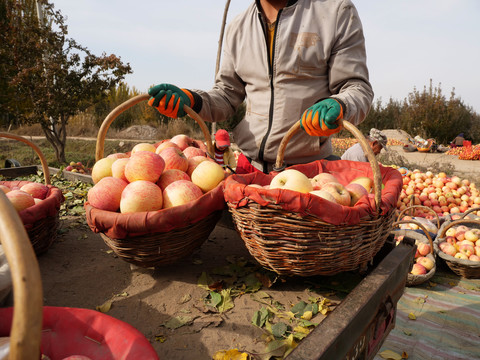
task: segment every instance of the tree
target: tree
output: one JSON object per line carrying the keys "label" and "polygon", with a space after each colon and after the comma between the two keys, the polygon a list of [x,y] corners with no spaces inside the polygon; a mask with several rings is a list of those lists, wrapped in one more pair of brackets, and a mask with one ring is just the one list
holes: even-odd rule
{"label": "tree", "polygon": [[45,18],[35,16],[35,4],[33,0],[4,0],[4,13],[0,15],[0,41],[2,45],[0,56],[6,56],[8,61],[2,73],[6,78],[8,98],[0,103],[0,110],[13,114],[25,124],[40,124],[47,139],[53,147],[58,161],[65,164],[66,126],[70,117],[79,112],[83,111],[107,96],[108,90],[113,88],[124,79],[125,75],[132,72],[129,64],[123,64],[115,54],[95,56],[86,48],[67,36],[68,32],[62,14],[58,11],[46,0],[40,1]]}

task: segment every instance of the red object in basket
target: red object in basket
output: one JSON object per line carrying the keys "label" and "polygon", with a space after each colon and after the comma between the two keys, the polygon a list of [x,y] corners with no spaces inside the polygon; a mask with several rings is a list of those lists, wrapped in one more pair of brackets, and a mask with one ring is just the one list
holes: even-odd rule
{"label": "red object in basket", "polygon": [[[145,359],[158,360],[159,358],[149,341],[137,329],[122,321],[105,314],[90,309],[44,306],[43,311],[43,320],[41,346],[41,352],[53,360],[63,359],[73,355],[83,355],[92,359],[113,360],[130,360]],[[13,314],[13,307],[0,308],[0,337],[9,336],[10,332]]]}

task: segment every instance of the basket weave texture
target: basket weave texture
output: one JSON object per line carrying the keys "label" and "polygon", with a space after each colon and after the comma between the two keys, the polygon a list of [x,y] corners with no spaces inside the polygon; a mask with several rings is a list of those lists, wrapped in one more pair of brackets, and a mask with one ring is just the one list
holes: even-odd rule
{"label": "basket weave texture", "polygon": [[[48,250],[54,242],[57,237],[57,230],[60,222],[59,217],[60,206],[64,201],[64,197],[62,191],[56,187],[51,185],[46,185],[49,189],[48,193],[43,201],[20,212],[19,215],[24,225],[36,255],[40,255]],[[27,181],[0,181],[0,184],[11,188],[16,186],[20,187],[31,182]]]}
{"label": "basket weave texture", "polygon": [[[363,197],[353,208],[330,202],[314,195],[279,189],[269,189],[247,186],[253,184],[268,185],[275,174],[254,173],[242,175],[233,175],[227,178],[225,184],[225,197],[237,231],[244,241],[250,253],[261,265],[282,275],[312,276],[317,275],[334,275],[345,271],[364,270],[383,245],[389,234],[394,220],[396,203],[402,187],[402,176],[398,171],[387,167],[379,167],[385,187],[382,191],[381,203],[378,211],[373,196]],[[310,178],[321,172],[330,172],[345,185],[358,176],[368,176],[372,178],[372,170],[369,163],[364,163],[340,160],[331,162],[320,160],[311,163],[289,167],[300,171]]]}
{"label": "basket weave texture", "polygon": [[435,252],[455,274],[465,278],[472,278],[476,279],[480,278],[480,261],[475,261],[460,259],[454,257],[445,253],[439,248],[439,244],[445,240],[445,232],[451,227],[459,225],[465,225],[474,228],[480,228],[480,220],[466,219],[450,221],[445,221],[440,228],[437,237],[434,242],[434,248]]}

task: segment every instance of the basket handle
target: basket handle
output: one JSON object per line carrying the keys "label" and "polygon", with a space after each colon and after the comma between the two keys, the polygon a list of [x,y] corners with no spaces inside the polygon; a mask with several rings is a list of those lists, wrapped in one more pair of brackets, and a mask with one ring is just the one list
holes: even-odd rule
{"label": "basket handle", "polygon": [[13,317],[10,338],[10,360],[31,359],[39,359],[40,349],[43,313],[43,292],[39,266],[29,238],[22,221],[4,193],[0,192],[0,233],[0,238],[6,257],[11,269],[14,299]]}
{"label": "basket handle", "polygon": [[50,177],[49,168],[45,157],[39,147],[35,144],[23,137],[19,136],[9,133],[0,132],[0,137],[8,138],[16,140],[24,143],[32,147],[39,157],[41,162],[46,185],[50,185]]}
{"label": "basket handle", "polygon": [[464,219],[467,215],[475,211],[480,211],[480,207],[475,207],[477,208],[472,208],[466,211],[461,215],[460,219]]}
{"label": "basket handle", "polygon": [[480,225],[480,220],[466,219],[458,219],[460,220],[455,220],[444,226],[441,233],[438,234],[437,237],[442,238],[443,238],[447,230],[452,227],[457,225],[464,224],[475,224]]}
{"label": "basket handle", "polygon": [[426,206],[420,205],[411,205],[400,212],[397,218],[397,221],[401,220],[402,215],[409,210],[412,210],[412,213],[414,208],[421,208],[426,209],[430,211],[435,215],[437,223],[437,229],[441,228],[440,227],[440,219],[437,213],[431,208]]}
{"label": "basket handle", "polygon": [[[119,115],[126,110],[139,103],[150,98],[150,95],[146,94],[140,94],[126,101],[118,106],[109,113],[101,125],[97,138],[96,147],[96,162],[104,157],[104,145],[107,132],[111,124],[115,119]],[[210,157],[214,158],[214,149],[210,133],[203,119],[192,109],[186,105],[184,105],[184,111],[199,124],[205,138],[207,147],[207,151]]]}
{"label": "basket handle", "polygon": [[[369,161],[373,171],[374,189],[375,200],[377,213],[379,213],[381,201],[381,193],[382,179],[380,169],[378,163],[372,150],[363,134],[353,124],[346,120],[342,120],[343,127],[353,134],[360,144]],[[300,130],[300,121],[298,121],[290,128],[281,141],[278,151],[274,170],[278,171],[284,168],[283,160],[286,147],[291,138]]]}
{"label": "basket handle", "polygon": [[430,244],[430,252],[433,256],[434,252],[434,250],[433,241],[428,231],[420,222],[413,220],[401,220],[393,223],[392,226],[393,227],[397,226],[401,224],[407,224],[411,223],[415,224],[420,227],[425,234]]}

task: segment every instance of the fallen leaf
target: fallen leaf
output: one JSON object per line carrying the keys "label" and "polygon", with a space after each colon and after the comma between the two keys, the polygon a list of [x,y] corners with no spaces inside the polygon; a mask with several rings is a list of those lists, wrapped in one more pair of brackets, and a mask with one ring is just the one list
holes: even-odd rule
{"label": "fallen leaf", "polygon": [[233,349],[229,350],[221,350],[216,352],[213,356],[213,360],[246,360],[250,359],[250,358],[249,354],[245,353],[241,353],[238,349]]}
{"label": "fallen leaf", "polygon": [[411,313],[409,313],[408,316],[408,318],[412,320],[416,320],[416,318],[415,314]]}
{"label": "fallen leaf", "polygon": [[113,301],[109,300],[107,301],[101,305],[96,307],[96,310],[101,312],[104,313],[108,312],[111,308],[112,304],[112,302]]}
{"label": "fallen leaf", "polygon": [[165,336],[161,335],[155,335],[155,341],[157,341],[161,343],[163,343],[167,340]]}
{"label": "fallen leaf", "polygon": [[186,294],[180,299],[179,304],[183,304],[191,300],[191,298],[192,298],[190,294]]}
{"label": "fallen leaf", "polygon": [[385,350],[378,354],[384,359],[391,360],[402,360],[402,355],[390,350]]}
{"label": "fallen leaf", "polygon": [[408,352],[407,354],[404,350],[402,353],[402,359],[408,359],[409,355],[408,357]]}
{"label": "fallen leaf", "polygon": [[179,328],[192,322],[193,318],[189,316],[178,316],[170,319],[161,325],[169,329],[173,330]]}

